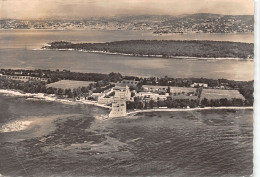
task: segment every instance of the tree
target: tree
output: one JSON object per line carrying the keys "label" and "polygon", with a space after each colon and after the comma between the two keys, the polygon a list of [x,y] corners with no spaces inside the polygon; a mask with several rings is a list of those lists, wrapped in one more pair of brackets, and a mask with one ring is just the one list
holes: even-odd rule
{"label": "tree", "polygon": [[68,98],[72,98],[73,96],[72,91],[71,93],[71,89],[65,89],[65,96],[66,94]]}
{"label": "tree", "polygon": [[204,106],[209,106],[209,102],[207,98],[205,98],[201,100],[201,105]]}
{"label": "tree", "polygon": [[77,93],[76,89],[74,87],[72,94],[73,94],[73,98],[76,98],[78,96]]}
{"label": "tree", "polygon": [[170,94],[171,89],[170,88],[168,85],[167,92],[168,93]]}
{"label": "tree", "polygon": [[163,101],[159,100],[157,103],[158,108],[159,107],[164,107],[168,105]]}
{"label": "tree", "polygon": [[144,105],[142,101],[138,101],[136,107],[138,109],[143,109],[144,107]]}
{"label": "tree", "polygon": [[57,95],[61,96],[62,94],[63,96],[64,90],[60,88],[59,88],[57,91]]}
{"label": "tree", "polygon": [[155,101],[151,99],[149,102],[149,107],[152,108],[154,107]]}
{"label": "tree", "polygon": [[47,94],[54,94],[55,92],[55,88],[51,87],[48,87],[47,90]]}

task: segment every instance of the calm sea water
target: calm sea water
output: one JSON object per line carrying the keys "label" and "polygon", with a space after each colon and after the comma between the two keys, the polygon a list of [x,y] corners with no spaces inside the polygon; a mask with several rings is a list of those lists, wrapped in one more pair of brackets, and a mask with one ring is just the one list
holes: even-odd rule
{"label": "calm sea water", "polygon": [[250,43],[254,43],[254,33],[240,34],[209,34],[201,33],[179,34],[157,35],[152,34],[152,32],[138,31],[128,31],[90,30],[69,30],[65,31],[53,30],[0,30],[0,48],[22,48],[26,47],[32,49],[37,48],[41,48],[43,44],[54,41],[65,40],[63,41],[80,42],[108,42],[124,40],[133,40],[137,39],[152,40],[203,40],[226,41],[243,42]]}
{"label": "calm sea water", "polygon": [[[6,96],[0,95],[0,174],[7,176],[82,176],[90,175],[105,176],[146,176],[150,175],[167,176],[248,176],[252,174],[253,164],[253,149],[252,144],[253,140],[253,111],[246,110],[232,111],[222,111],[163,112],[139,114],[129,117],[106,120],[108,110],[82,104],[74,105],[32,100],[27,98]],[[73,71],[88,72],[99,72],[103,73],[118,72],[125,74],[148,76],[194,77],[223,78],[239,80],[253,80],[253,62],[224,60],[220,61],[174,60],[95,54],[71,51],[41,51],[32,49],[38,49],[45,43],[57,40],[65,40],[75,42],[101,42],[132,39],[177,39],[226,40],[242,42],[253,42],[253,35],[248,34],[244,35],[204,35],[200,34],[155,36],[148,33],[117,31],[71,31],[1,30],[0,35],[0,68],[47,69],[69,69]],[[32,122],[27,129],[15,132],[1,132],[6,125],[14,125],[10,127],[15,129],[18,122]]]}
{"label": "calm sea water", "polygon": [[101,119],[109,111],[104,109],[85,105],[70,105],[52,102],[34,101],[19,97],[9,97],[0,95],[0,127],[15,121],[31,121],[29,128],[24,131],[0,133],[0,173],[5,176],[85,176],[89,175],[106,176],[138,176],[159,175],[178,176],[228,176],[248,176],[252,174],[253,164],[252,160],[253,156],[252,148],[253,134],[253,127],[252,110],[208,111],[143,113],[129,117],[106,120]]}
{"label": "calm sea water", "polygon": [[184,35],[176,34],[162,36],[149,33],[145,33],[132,31],[72,31],[16,30],[0,30],[0,68],[14,68],[37,69],[68,69],[79,72],[98,72],[102,73],[119,72],[125,75],[152,76],[156,76],[185,77],[202,77],[218,79],[223,78],[237,80],[253,80],[254,76],[254,61],[225,60],[217,61],[186,60],[168,59],[154,58],[132,57],[113,55],[95,54],[71,51],[46,51],[32,50],[41,48],[44,44],[52,41],[63,40],[75,42],[103,42],[120,40],[139,39],[156,39],[165,40],[169,39],[182,40],[189,40],[193,39],[206,40],[233,41],[240,42],[254,42],[253,34],[182,34]]}

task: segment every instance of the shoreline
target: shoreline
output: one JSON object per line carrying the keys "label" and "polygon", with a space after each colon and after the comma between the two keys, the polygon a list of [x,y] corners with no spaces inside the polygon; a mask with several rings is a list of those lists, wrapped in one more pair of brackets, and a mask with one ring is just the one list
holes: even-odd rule
{"label": "shoreline", "polygon": [[44,101],[57,102],[65,104],[86,104],[95,106],[108,109],[111,109],[111,107],[98,103],[95,101],[83,100],[85,99],[77,100],[72,100],[64,98],[60,99],[56,97],[56,96],[52,94],[36,93],[25,93],[21,91],[17,90],[14,90],[0,89],[0,94],[2,94],[6,96],[12,96],[27,97],[27,100],[35,100]]}
{"label": "shoreline", "polygon": [[[56,96],[52,94],[36,93],[24,93],[20,91],[16,90],[14,90],[0,89],[0,94],[2,94],[6,96],[14,96],[27,97],[28,100],[39,100],[46,101],[57,102],[65,104],[85,104],[99,107],[107,109],[111,109],[111,107],[103,104],[101,104],[96,101],[84,100],[85,99],[76,100],[72,100],[64,98],[62,99],[57,98]],[[209,107],[199,108],[201,107],[193,108],[163,108],[147,109],[139,110],[127,111],[126,116],[132,115],[133,114],[151,112],[175,112],[192,111],[211,110],[254,110],[254,106],[234,107],[236,106],[228,107],[222,106],[220,107]]]}
{"label": "shoreline", "polygon": [[226,107],[222,106],[224,107],[209,107],[199,108],[201,107],[193,108],[161,108],[151,109],[139,110],[127,112],[127,116],[130,115],[139,113],[156,112],[176,112],[193,111],[210,110],[254,110],[254,108],[253,106],[237,107],[231,106],[233,107]]}
{"label": "shoreline", "polygon": [[[202,57],[198,57],[180,56],[173,56],[163,57],[163,55],[146,55],[130,54],[114,52],[98,51],[93,51],[78,49],[80,50],[74,49],[70,49],[72,48],[66,49],[50,49],[43,48],[39,49],[32,49],[35,50],[40,50],[57,51],[75,51],[79,52],[94,53],[100,54],[113,55],[119,55],[124,56],[137,57],[154,58],[170,59],[174,59],[183,60],[181,59],[188,60],[215,60],[230,60],[247,61],[254,61],[254,59],[248,58],[250,59],[236,58],[229,57],[225,58],[218,58]],[[46,44],[46,46],[49,46],[49,44]]]}

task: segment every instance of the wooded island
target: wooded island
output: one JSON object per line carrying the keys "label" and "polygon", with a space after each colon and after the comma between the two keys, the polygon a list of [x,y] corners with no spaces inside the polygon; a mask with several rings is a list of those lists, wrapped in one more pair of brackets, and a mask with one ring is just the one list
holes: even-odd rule
{"label": "wooded island", "polygon": [[101,43],[74,43],[63,41],[58,41],[50,43],[48,46],[44,46],[43,49],[58,50],[75,50],[82,51],[103,53],[112,54],[119,54],[123,55],[152,57],[173,58],[179,57],[181,58],[190,57],[212,59],[224,58],[237,59],[253,59],[254,55],[254,44],[250,43],[229,42],[219,41],[204,41],[190,40],[192,41],[185,40],[181,41],[177,40],[129,40],[127,41],[120,41]]}

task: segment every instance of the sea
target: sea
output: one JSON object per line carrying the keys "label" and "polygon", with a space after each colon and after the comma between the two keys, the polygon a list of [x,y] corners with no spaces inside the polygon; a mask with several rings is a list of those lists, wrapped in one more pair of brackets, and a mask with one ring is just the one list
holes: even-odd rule
{"label": "sea", "polygon": [[[207,110],[180,112],[151,112],[132,114],[125,117],[108,119],[109,110],[90,105],[35,99],[29,96],[0,93],[0,176],[35,176],[39,177],[52,176],[155,176],[198,177],[221,176],[226,177],[251,176],[253,172],[253,110]],[[238,60],[179,60],[155,58],[147,58],[87,53],[74,51],[47,51],[39,50],[42,46],[51,41],[62,40],[74,42],[106,42],[118,40],[140,39],[177,40],[220,40],[253,43],[253,34],[234,34],[230,35],[220,34],[191,34],[153,35],[152,33],[136,31],[97,31],[93,30],[77,31],[20,30],[0,30],[0,68],[45,69],[70,69],[71,71],[108,73],[113,72],[142,76],[150,76],[193,77],[222,78],[238,80],[253,80],[253,74],[254,62]]]}
{"label": "sea", "polygon": [[[140,113],[122,118],[106,119],[110,110],[82,104],[65,104],[54,102],[49,102],[21,97],[0,95],[0,127],[3,127],[0,131],[0,173],[4,176],[122,176],[174,176],[183,177],[196,176],[200,177],[207,176],[224,176],[228,177],[249,176],[253,173],[253,125],[252,110],[210,110],[179,112],[160,112]],[[30,122],[26,129],[20,130],[20,125],[24,122]]]}
{"label": "sea", "polygon": [[105,73],[118,72],[124,75],[129,75],[145,77],[153,76],[162,77],[166,76],[178,78],[201,77],[219,79],[224,78],[234,80],[246,81],[254,79],[254,60],[213,60],[183,59],[168,59],[152,57],[139,57],[101,54],[97,54],[74,51],[43,51],[38,49],[50,42],[57,41],[84,42],[107,42],[125,40],[153,39],[160,40],[203,40],[226,41],[253,43],[254,39],[253,33],[245,34],[183,34],[159,35],[155,35],[150,32],[134,31],[113,31],[81,30],[74,31],[26,30],[0,30],[0,68],[27,69],[50,69],[54,70],[58,69],[62,70],[67,69],[78,72],[94,72]]}

